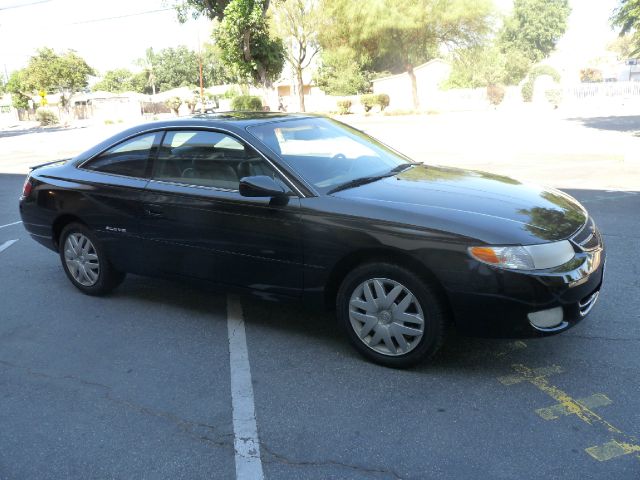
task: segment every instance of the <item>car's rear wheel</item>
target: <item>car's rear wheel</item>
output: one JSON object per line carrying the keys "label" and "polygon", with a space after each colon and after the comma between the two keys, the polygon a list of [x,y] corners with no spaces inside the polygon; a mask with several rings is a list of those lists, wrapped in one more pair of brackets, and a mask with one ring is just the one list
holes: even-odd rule
{"label": "car's rear wheel", "polygon": [[125,274],[114,269],[108,260],[102,246],[92,231],[82,224],[76,223],[71,223],[64,228],[59,238],[59,251],[63,267],[68,277],[75,286],[84,293],[91,295],[102,295],[111,291],[124,280]]}
{"label": "car's rear wheel", "polygon": [[431,357],[441,347],[444,337],[446,318],[446,311],[441,298],[432,286],[409,270],[396,265],[383,263],[370,263],[358,267],[348,274],[342,283],[337,296],[337,312],[339,320],[344,327],[351,342],[359,352],[372,361],[389,367],[406,368]]}

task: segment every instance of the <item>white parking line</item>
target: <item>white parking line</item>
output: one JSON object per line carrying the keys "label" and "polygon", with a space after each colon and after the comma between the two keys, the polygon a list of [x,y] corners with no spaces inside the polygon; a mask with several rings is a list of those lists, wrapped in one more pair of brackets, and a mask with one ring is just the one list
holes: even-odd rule
{"label": "white parking line", "polygon": [[230,361],[230,370],[232,405],[232,414],[234,434],[235,463],[237,480],[260,480],[264,478],[261,461],[259,440],[257,430],[254,400],[244,321],[241,305],[237,297],[229,295],[227,299],[227,319]]}
{"label": "white parking line", "polygon": [[3,225],[0,225],[0,229],[11,226],[20,224],[23,222],[21,221],[17,221],[19,222],[15,222]]}
{"label": "white parking line", "polygon": [[2,252],[18,241],[18,239],[13,239],[15,240],[11,240],[7,241],[0,245],[0,253]]}

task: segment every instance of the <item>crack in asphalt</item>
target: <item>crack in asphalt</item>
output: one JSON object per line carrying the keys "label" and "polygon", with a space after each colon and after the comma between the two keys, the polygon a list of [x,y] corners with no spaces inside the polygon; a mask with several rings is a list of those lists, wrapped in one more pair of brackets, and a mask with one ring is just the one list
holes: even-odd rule
{"label": "crack in asphalt", "polygon": [[591,340],[608,340],[612,341],[631,342],[640,342],[640,338],[628,338],[610,337],[593,335],[575,334],[567,333],[569,334],[565,334],[565,337],[570,338],[593,339]]}
{"label": "crack in asphalt", "polygon": [[370,468],[359,465],[349,464],[333,460],[313,461],[297,460],[289,458],[281,454],[276,453],[263,442],[260,441],[261,449],[274,459],[272,460],[262,458],[262,462],[268,464],[279,463],[288,465],[299,466],[319,467],[326,466],[336,466],[368,474],[385,475],[398,480],[403,480],[404,478],[392,469],[376,468]]}

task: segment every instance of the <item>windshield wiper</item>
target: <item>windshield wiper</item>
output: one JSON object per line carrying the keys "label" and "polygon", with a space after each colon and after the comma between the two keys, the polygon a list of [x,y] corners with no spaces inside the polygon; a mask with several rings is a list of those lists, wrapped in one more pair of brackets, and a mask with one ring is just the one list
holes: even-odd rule
{"label": "windshield wiper", "polygon": [[327,192],[327,194],[331,194],[347,189],[353,188],[359,186],[379,180],[383,178],[389,177],[401,172],[415,165],[415,163],[407,163],[398,165],[389,171],[382,174],[376,175],[357,178],[344,183],[338,185]]}

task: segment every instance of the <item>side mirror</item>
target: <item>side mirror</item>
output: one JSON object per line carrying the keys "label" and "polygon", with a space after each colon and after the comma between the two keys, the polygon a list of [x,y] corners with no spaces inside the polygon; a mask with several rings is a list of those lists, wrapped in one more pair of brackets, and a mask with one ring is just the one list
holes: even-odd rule
{"label": "side mirror", "polygon": [[287,195],[288,191],[285,186],[275,180],[271,177],[263,175],[257,175],[255,176],[244,177],[240,180],[239,187],[239,194],[245,197],[284,197]]}

